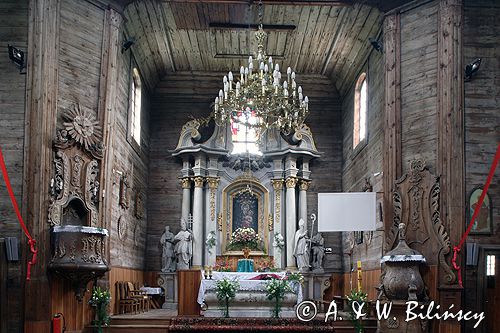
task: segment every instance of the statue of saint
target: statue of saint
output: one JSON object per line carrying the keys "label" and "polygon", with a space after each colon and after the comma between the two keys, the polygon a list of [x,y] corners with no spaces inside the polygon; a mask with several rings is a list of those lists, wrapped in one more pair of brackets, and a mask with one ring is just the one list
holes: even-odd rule
{"label": "statue of saint", "polygon": [[175,259],[174,248],[174,234],[170,230],[170,226],[165,226],[165,230],[161,237],[160,242],[162,249],[162,265],[161,272],[175,272],[175,262],[174,257]]}
{"label": "statue of saint", "polygon": [[192,256],[192,237],[191,232],[187,230],[186,220],[181,219],[181,230],[175,235],[174,239],[176,242],[174,250],[178,260],[177,265],[177,270],[184,270],[189,269],[189,262]]}
{"label": "statue of saint", "polygon": [[321,273],[325,271],[324,270],[322,266],[323,264],[323,260],[325,251],[324,244],[324,238],[323,238],[321,233],[317,233],[316,235],[312,237],[311,241],[312,247],[312,264],[313,272]]}
{"label": "statue of saint", "polygon": [[300,218],[299,223],[299,229],[296,231],[294,239],[294,251],[293,253],[296,258],[298,270],[302,272],[307,272],[309,269],[309,259],[308,240],[307,231],[304,220]]}

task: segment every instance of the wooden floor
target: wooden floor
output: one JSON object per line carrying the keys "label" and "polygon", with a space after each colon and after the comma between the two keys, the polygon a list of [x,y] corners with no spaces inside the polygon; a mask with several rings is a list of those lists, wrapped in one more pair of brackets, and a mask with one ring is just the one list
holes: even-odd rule
{"label": "wooden floor", "polygon": [[[295,319],[247,318],[215,318],[193,317],[183,317],[177,316],[177,310],[163,309],[156,309],[144,313],[113,315],[109,326],[104,329],[104,333],[164,333],[187,332],[283,332],[291,333],[300,332],[336,332],[355,333],[354,329],[349,321],[341,321],[324,323],[324,320],[319,318],[307,323],[303,323]],[[376,321],[370,320],[365,323],[365,333],[376,332]]]}

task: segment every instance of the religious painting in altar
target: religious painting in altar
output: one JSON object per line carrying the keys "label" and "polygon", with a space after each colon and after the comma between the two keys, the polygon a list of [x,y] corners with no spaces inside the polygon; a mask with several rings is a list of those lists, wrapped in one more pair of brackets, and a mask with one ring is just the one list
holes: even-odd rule
{"label": "religious painting in altar", "polygon": [[258,225],[259,201],[257,196],[253,194],[248,191],[244,191],[241,193],[237,193],[232,199],[232,212],[233,210],[232,219],[232,229],[235,230],[239,228],[251,228],[256,231],[258,231]]}
{"label": "religious painting in altar", "polygon": [[[492,213],[491,200],[488,194],[486,192],[483,203],[481,207],[471,230],[471,233],[478,234],[490,234],[492,231]],[[475,188],[471,193],[469,199],[468,207],[469,211],[467,222],[468,224],[471,219],[475,209],[478,204],[480,196],[482,195],[482,188]]]}
{"label": "religious painting in altar", "polygon": [[223,199],[222,244],[221,253],[228,254],[241,254],[243,253],[239,247],[230,246],[235,233],[239,229],[252,228],[259,240],[260,244],[252,249],[252,253],[257,254],[262,254],[267,253],[268,248],[269,231],[267,225],[269,198],[268,190],[257,180],[252,178],[243,177],[233,182],[223,190]]}

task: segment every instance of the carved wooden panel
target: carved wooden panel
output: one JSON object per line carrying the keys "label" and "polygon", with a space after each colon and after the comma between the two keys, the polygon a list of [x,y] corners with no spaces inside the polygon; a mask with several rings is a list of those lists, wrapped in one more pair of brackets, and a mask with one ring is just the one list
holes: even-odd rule
{"label": "carved wooden panel", "polygon": [[455,281],[455,275],[445,257],[450,253],[451,249],[449,236],[441,220],[439,204],[440,196],[440,178],[430,173],[423,159],[415,159],[410,162],[409,172],[396,181],[396,187],[393,193],[393,203],[394,215],[392,227],[387,231],[386,240],[386,249],[392,249],[396,243],[399,223],[403,223],[407,226],[406,239],[409,246],[424,255],[429,265],[439,265],[444,274],[443,278],[445,282],[450,284]]}
{"label": "carved wooden panel", "polygon": [[52,226],[61,225],[68,225],[99,226],[98,210],[100,187],[99,181],[100,161],[103,155],[103,147],[101,141],[101,128],[91,113],[84,110],[77,105],[63,114],[63,127],[58,130],[54,145],[55,154],[54,159],[55,174],[50,184],[51,188],[51,201],[49,207],[48,221]]}

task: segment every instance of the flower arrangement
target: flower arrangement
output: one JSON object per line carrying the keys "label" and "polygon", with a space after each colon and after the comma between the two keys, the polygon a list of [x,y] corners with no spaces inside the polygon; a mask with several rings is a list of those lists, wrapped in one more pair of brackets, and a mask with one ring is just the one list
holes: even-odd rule
{"label": "flower arrangement", "polygon": [[292,272],[288,274],[287,273],[286,279],[291,282],[296,282],[302,285],[304,284],[304,279],[303,275],[299,272]]}
{"label": "flower arrangement", "polygon": [[261,238],[255,231],[253,228],[238,228],[232,233],[230,242],[227,246],[227,250],[241,250],[246,247],[252,250],[263,251],[263,242]]}
{"label": "flower arrangement", "polygon": [[231,261],[230,261],[228,257],[218,257],[216,261],[215,270],[221,272],[230,272],[232,267]]}
{"label": "flower arrangement", "polygon": [[91,306],[96,308],[96,318],[92,323],[97,326],[98,333],[102,333],[102,326],[108,325],[110,318],[108,312],[108,306],[110,302],[111,298],[111,294],[110,294],[109,290],[103,289],[99,287],[94,287],[92,292],[92,296],[88,302]]}
{"label": "flower arrangement", "polygon": [[212,249],[216,244],[216,236],[215,231],[210,231],[207,236],[205,243],[207,247],[208,253],[212,254]]}
{"label": "flower arrangement", "polygon": [[284,239],[284,237],[279,233],[275,233],[274,236],[273,247],[277,248],[279,251],[283,250],[285,244]]}
{"label": "flower arrangement", "polygon": [[347,295],[348,302],[348,306],[350,319],[353,323],[357,333],[360,333],[364,332],[364,328],[361,319],[357,319],[357,317],[353,309],[353,303],[356,302],[359,304],[365,303],[367,300],[367,293],[365,293],[361,290],[355,291],[357,290],[352,290],[350,295]]}
{"label": "flower arrangement", "polygon": [[256,271],[261,272],[271,271],[275,269],[275,265],[274,260],[272,257],[262,257],[258,259],[257,259],[255,263]]}
{"label": "flower arrangement", "polygon": [[275,300],[275,305],[273,311],[272,309],[272,314],[274,318],[278,318],[281,311],[281,306],[286,292],[291,292],[291,289],[289,285],[287,280],[277,279],[271,279],[266,285],[266,295],[269,300]]}
{"label": "flower arrangement", "polygon": [[230,280],[226,278],[216,281],[216,295],[219,302],[222,308],[222,312],[225,318],[229,318],[229,302],[235,298],[236,291],[239,289],[239,282],[236,280]]}

